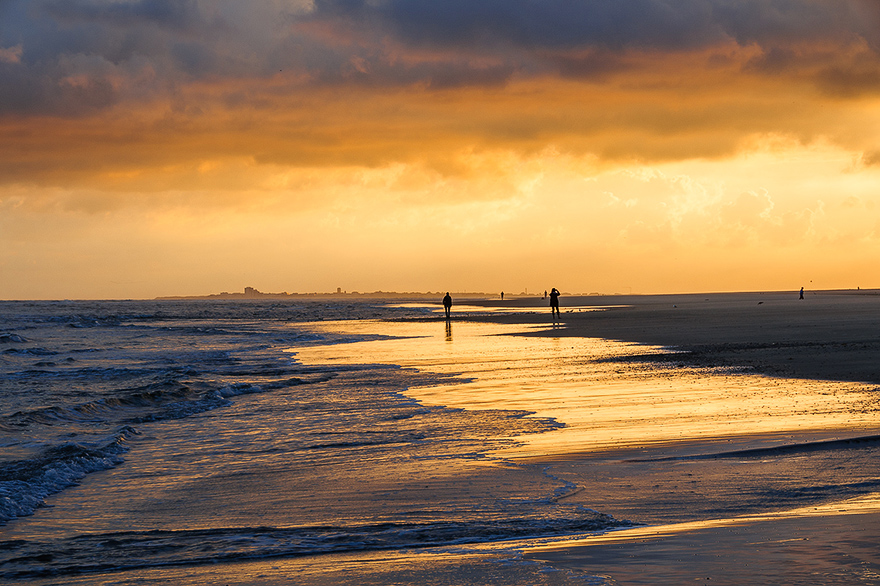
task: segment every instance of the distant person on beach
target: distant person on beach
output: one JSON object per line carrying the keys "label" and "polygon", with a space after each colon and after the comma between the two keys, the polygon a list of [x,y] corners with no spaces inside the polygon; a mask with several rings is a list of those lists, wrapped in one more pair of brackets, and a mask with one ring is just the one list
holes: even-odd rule
{"label": "distant person on beach", "polygon": [[452,299],[448,291],[442,300],[444,308],[446,319],[450,318],[451,309],[452,305]]}
{"label": "distant person on beach", "polygon": [[559,291],[554,287],[549,294],[550,298],[551,315],[555,317],[560,317],[559,306]]}
{"label": "distant person on beach", "polygon": [[500,295],[501,297],[502,302],[504,298],[504,292],[502,291]]}
{"label": "distant person on beach", "polygon": [[804,289],[805,288],[801,287],[799,297],[799,299],[803,300],[804,298]]}

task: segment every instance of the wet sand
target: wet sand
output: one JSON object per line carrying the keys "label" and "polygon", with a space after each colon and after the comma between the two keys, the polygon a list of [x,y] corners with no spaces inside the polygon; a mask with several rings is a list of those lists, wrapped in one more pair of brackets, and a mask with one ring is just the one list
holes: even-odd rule
{"label": "wet sand", "polygon": [[[689,352],[689,362],[696,364],[733,365],[749,367],[763,374],[814,379],[880,383],[880,292],[874,290],[808,292],[803,300],[798,299],[798,292],[650,296],[580,297],[564,297],[562,303],[563,314],[559,327],[538,335],[593,337],[673,347]],[[545,313],[509,318],[531,323],[551,322],[548,308]],[[526,298],[511,302],[534,307],[546,304],[535,298]],[[612,307],[608,311],[588,312],[573,308]]]}
{"label": "wet sand", "polygon": [[880,583],[880,553],[877,546],[880,534],[875,502],[867,513],[859,507],[844,503],[814,511],[813,515],[783,515],[634,529],[585,540],[584,545],[562,544],[529,552],[525,558],[547,563],[558,569],[607,577],[607,583],[639,585],[676,584],[847,585]]}
{"label": "wet sand", "polygon": [[[821,416],[808,433],[738,437],[739,445],[725,446],[724,441],[671,444],[640,452],[574,453],[533,459],[582,489],[575,497],[615,516],[629,515],[649,523],[648,527],[622,530],[527,551],[524,557],[583,575],[602,576],[611,584],[880,584],[880,508],[877,501],[880,473],[872,464],[878,453],[878,439],[860,425],[824,428]],[[801,301],[796,293],[565,299],[570,306],[619,306],[600,313],[569,309],[557,325],[535,335],[555,337],[596,337],[670,347],[684,353],[667,356],[665,360],[691,366],[731,366],[774,377],[813,380],[863,382],[868,393],[876,393],[869,385],[880,384],[880,297],[874,292],[811,292]],[[765,497],[767,512],[739,514],[725,503],[757,503]],[[815,506],[793,506],[807,491],[814,491]],[[865,438],[845,445],[831,438]],[[549,321],[549,315],[538,314],[527,321]],[[862,497],[851,497],[853,486],[865,491]],[[872,405],[866,423],[877,417]],[[757,449],[752,453],[740,451],[744,445]]]}

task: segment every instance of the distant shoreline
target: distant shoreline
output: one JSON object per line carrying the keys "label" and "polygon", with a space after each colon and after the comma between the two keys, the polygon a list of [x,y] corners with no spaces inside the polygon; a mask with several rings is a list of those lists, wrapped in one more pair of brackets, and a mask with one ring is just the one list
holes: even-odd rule
{"label": "distant shoreline", "polygon": [[[57,298],[4,298],[0,302],[64,301],[168,301],[191,300],[322,300],[328,299],[343,300],[441,300],[446,291],[410,292],[382,291],[365,292],[351,291],[294,293],[286,292],[275,293],[264,292],[248,287],[242,292],[226,292],[196,295],[166,295],[154,297],[127,297],[111,298],[107,297]],[[561,307],[576,305],[591,306],[624,305],[636,303],[641,305],[651,303],[672,304],[689,300],[713,299],[719,300],[744,296],[782,296],[790,299],[793,294],[797,299],[798,289],[780,291],[733,291],[662,293],[572,293],[562,290]],[[505,291],[504,300],[500,299],[500,292],[459,292],[452,291],[451,295],[457,304],[465,300],[472,304],[496,306],[541,306],[547,302],[540,292],[533,293],[523,292],[516,293]],[[880,289],[858,289],[843,289],[806,290],[804,294],[808,297],[819,295],[867,297],[880,297]]]}
{"label": "distant shoreline", "polygon": [[[221,299],[248,300],[334,298],[375,299],[403,299],[442,298],[444,291],[430,292],[405,292],[383,291],[364,292],[350,291],[295,293],[283,292],[278,293],[264,292],[247,286],[243,292],[225,292],[201,295],[188,295],[158,296],[154,300],[214,300]],[[797,289],[786,291],[703,292],[646,294],[600,293],[578,294],[563,292],[563,299],[567,298],[590,306],[596,302],[604,305],[610,299],[625,303],[630,297],[642,301],[651,300],[682,300],[708,296],[775,295],[797,295]],[[806,294],[839,295],[880,295],[880,289],[834,289],[805,291]],[[453,299],[481,299],[495,303],[500,301],[500,293],[472,292],[452,292]],[[543,300],[542,293],[512,292],[505,292],[508,301],[514,304],[527,300]]]}
{"label": "distant shoreline", "polygon": [[[276,293],[266,293],[247,286],[243,292],[225,292],[214,294],[187,296],[166,296],[156,297],[155,300],[216,300],[220,299],[243,300],[253,300],[335,298],[378,299],[398,298],[402,299],[441,298],[446,292],[394,292],[378,291],[361,293],[356,291],[349,292],[344,291],[317,293],[290,293],[286,292]],[[488,294],[478,293],[455,293],[460,297],[467,297],[486,298]]]}

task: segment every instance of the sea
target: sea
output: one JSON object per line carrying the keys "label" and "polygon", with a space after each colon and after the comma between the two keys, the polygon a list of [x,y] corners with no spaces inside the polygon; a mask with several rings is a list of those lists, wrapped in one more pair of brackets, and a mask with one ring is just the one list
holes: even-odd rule
{"label": "sea", "polygon": [[[608,576],[560,570],[523,558],[520,546],[665,522],[804,505],[880,490],[861,460],[833,491],[817,495],[817,481],[797,481],[815,491],[796,495],[785,485],[776,499],[748,500],[767,486],[733,489],[734,479],[698,501],[657,491],[655,505],[645,490],[587,492],[577,472],[536,460],[541,454],[619,450],[650,456],[649,446],[702,438],[730,437],[811,426],[819,404],[823,421],[846,427],[874,425],[873,389],[839,383],[791,384],[729,369],[697,369],[668,361],[671,350],[621,342],[533,335],[556,327],[491,323],[504,308],[459,305],[451,322],[441,318],[439,302],[333,298],[301,300],[3,301],[0,310],[0,581],[39,584],[259,583],[360,584],[383,583],[607,584]],[[774,389],[780,400],[767,402],[767,389]],[[728,475],[742,480],[745,466]],[[641,468],[637,475],[662,474]]]}

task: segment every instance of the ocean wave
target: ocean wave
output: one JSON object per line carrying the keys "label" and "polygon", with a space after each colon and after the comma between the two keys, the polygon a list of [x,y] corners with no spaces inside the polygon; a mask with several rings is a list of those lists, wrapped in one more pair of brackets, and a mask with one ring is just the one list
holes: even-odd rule
{"label": "ocean wave", "polygon": [[3,351],[4,354],[11,355],[40,356],[48,356],[57,355],[58,352],[39,347],[33,348],[25,348],[21,349],[17,348],[10,348]]}
{"label": "ocean wave", "polygon": [[17,517],[30,515],[43,504],[45,498],[74,485],[88,473],[114,467],[122,461],[121,454],[127,451],[126,439],[137,432],[133,428],[125,426],[114,435],[109,442],[99,447],[70,444],[66,444],[50,448],[31,459],[0,463],[0,526]]}
{"label": "ocean wave", "polygon": [[81,536],[47,542],[20,540],[3,543],[0,549],[0,577],[7,580],[66,576],[96,572],[121,571],[173,565],[195,565],[266,558],[443,546],[588,533],[634,525],[627,521],[619,521],[608,515],[580,507],[573,507],[563,516],[552,518],[516,517],[453,522],[413,523],[389,523],[359,526],[329,526],[290,528],[226,528],[205,530],[126,532]]}
{"label": "ocean wave", "polygon": [[[231,404],[233,397],[266,391],[263,386],[249,383],[235,383],[201,392],[175,381],[166,381],[145,386],[127,393],[71,406],[56,406],[22,411],[0,418],[0,430],[7,432],[18,432],[38,426],[48,427],[59,426],[63,428],[73,423],[93,423],[121,426],[109,442],[99,447],[87,446],[67,443],[47,449],[31,459],[0,463],[0,526],[15,518],[32,514],[43,503],[45,498],[75,484],[89,473],[114,467],[122,461],[121,454],[127,451],[126,438],[138,432],[131,424],[183,418]],[[290,379],[273,383],[273,389],[326,380],[327,375],[317,377]]]}
{"label": "ocean wave", "polygon": [[233,397],[288,388],[300,385],[324,382],[337,376],[334,372],[303,373],[298,376],[266,381],[259,384],[243,382],[226,384],[216,388],[196,389],[175,379],[160,381],[126,390],[116,390],[113,395],[73,405],[52,406],[20,411],[0,417],[0,430],[11,432],[22,430],[35,425],[54,426],[59,424],[116,421],[130,424],[182,418],[229,405]]}
{"label": "ocean wave", "polygon": [[50,426],[59,424],[122,420],[132,423],[170,419],[177,419],[230,404],[229,397],[262,391],[261,386],[244,383],[226,385],[217,389],[198,391],[175,380],[167,380],[146,385],[126,391],[118,391],[114,395],[74,405],[48,407],[20,411],[0,418],[0,429],[19,430],[34,425]]}
{"label": "ocean wave", "polygon": [[0,343],[4,344],[17,343],[26,343],[29,341],[21,336],[17,334],[7,332],[5,333],[0,333]]}
{"label": "ocean wave", "polygon": [[25,379],[29,380],[45,378],[56,379],[64,379],[86,381],[124,381],[152,375],[163,374],[163,371],[158,371],[154,369],[140,368],[105,367],[84,367],[82,368],[68,368],[45,370],[38,368],[32,368],[15,372],[9,372],[4,375],[11,379]]}
{"label": "ocean wave", "polygon": [[[0,417],[0,431],[18,437],[42,437],[45,444],[59,443],[32,458],[0,463],[0,526],[18,517],[30,515],[43,504],[45,498],[75,484],[89,473],[114,467],[123,461],[121,454],[127,450],[125,439],[138,432],[133,425],[149,422],[180,419],[230,405],[234,397],[326,381],[336,376],[331,372],[308,373],[296,368],[297,376],[263,381],[259,384],[248,382],[231,382],[220,386],[201,383],[189,384],[172,377],[128,389],[114,389],[112,394],[79,403],[24,409]],[[115,428],[121,430],[111,434],[111,440],[99,446],[60,443],[70,429],[85,429],[88,435],[99,429],[111,430]],[[152,372],[134,369],[90,368],[72,371],[89,381],[98,378],[126,378]],[[43,371],[28,371],[30,375],[39,372],[42,377],[53,374]]]}
{"label": "ocean wave", "polygon": [[178,335],[182,334],[198,336],[238,336],[250,334],[256,336],[263,336],[263,332],[250,332],[217,327],[205,326],[160,326],[155,329],[160,332],[171,333]]}

